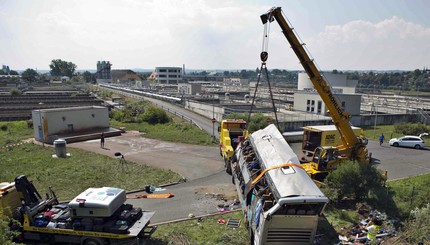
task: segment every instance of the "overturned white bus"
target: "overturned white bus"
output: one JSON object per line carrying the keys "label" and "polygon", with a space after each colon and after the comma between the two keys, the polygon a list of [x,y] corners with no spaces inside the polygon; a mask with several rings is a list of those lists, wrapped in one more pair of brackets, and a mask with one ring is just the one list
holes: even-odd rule
{"label": "overturned white bus", "polygon": [[247,139],[240,143],[231,162],[232,175],[244,212],[246,223],[250,231],[251,239],[251,244],[310,244],[314,241],[319,217],[328,201],[328,199],[320,190],[300,165],[298,158],[274,124],[250,134]]}

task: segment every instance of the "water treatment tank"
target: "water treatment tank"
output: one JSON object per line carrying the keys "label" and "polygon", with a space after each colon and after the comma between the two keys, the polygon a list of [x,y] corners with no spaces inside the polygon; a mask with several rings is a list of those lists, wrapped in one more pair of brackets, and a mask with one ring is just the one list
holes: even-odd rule
{"label": "water treatment tank", "polygon": [[63,139],[58,139],[56,140],[55,140],[53,144],[54,144],[55,152],[56,152],[56,156],[60,158],[64,158],[67,157],[66,146],[66,141]]}

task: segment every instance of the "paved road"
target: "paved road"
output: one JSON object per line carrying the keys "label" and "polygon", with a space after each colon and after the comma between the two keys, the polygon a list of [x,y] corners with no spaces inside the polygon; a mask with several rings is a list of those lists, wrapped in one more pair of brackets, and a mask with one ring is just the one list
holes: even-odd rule
{"label": "paved road", "polygon": [[[155,223],[187,217],[191,213],[198,215],[209,214],[217,211],[217,205],[226,202],[217,198],[217,194],[229,203],[233,201],[236,193],[234,187],[231,183],[231,177],[224,172],[221,158],[217,147],[199,146],[166,142],[143,138],[137,133],[130,132],[118,137],[106,138],[105,149],[99,148],[99,140],[94,140],[69,144],[68,147],[74,147],[99,153],[113,157],[115,152],[121,152],[127,160],[172,170],[184,176],[188,181],[182,184],[168,187],[166,191],[174,193],[176,197],[169,199],[128,199],[129,203],[147,210],[155,210],[156,214],[151,222]],[[387,145],[380,146],[377,141],[370,141],[368,147],[376,161],[379,169],[388,171],[388,178],[392,180],[426,173],[430,173],[429,149],[421,150],[391,147]],[[292,147],[295,152],[300,152],[301,143],[292,143]]]}

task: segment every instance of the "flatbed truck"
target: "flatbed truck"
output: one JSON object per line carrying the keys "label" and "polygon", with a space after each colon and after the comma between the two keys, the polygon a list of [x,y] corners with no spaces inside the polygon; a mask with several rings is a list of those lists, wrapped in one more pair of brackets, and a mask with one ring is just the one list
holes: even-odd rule
{"label": "flatbed truck", "polygon": [[89,188],[68,203],[59,203],[55,194],[51,189],[46,195],[46,199],[43,200],[34,186],[25,176],[20,176],[15,179],[14,184],[21,200],[22,206],[15,210],[12,217],[21,224],[11,223],[11,229],[20,231],[20,235],[17,239],[23,241],[34,241],[44,243],[64,242],[69,243],[87,245],[122,244],[141,244],[156,230],[157,226],[149,227],[150,221],[155,212],[151,211],[143,211],[139,208],[134,208],[129,204],[124,204],[126,198],[125,191],[121,189],[112,187],[94,188]]}

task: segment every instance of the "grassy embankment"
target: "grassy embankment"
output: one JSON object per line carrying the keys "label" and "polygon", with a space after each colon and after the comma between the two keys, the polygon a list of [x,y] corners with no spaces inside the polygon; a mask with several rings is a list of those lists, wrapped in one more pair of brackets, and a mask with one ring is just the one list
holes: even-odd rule
{"label": "grassy embankment", "polygon": [[[379,140],[379,136],[382,132],[383,133],[385,137],[385,141],[387,144],[390,139],[400,137],[404,135],[400,133],[396,133],[394,130],[394,126],[392,125],[377,125],[376,128],[372,126],[362,127],[365,132],[365,136],[369,139],[375,140]],[[425,142],[425,146],[430,147],[430,136],[424,136],[423,138]],[[429,133],[430,133],[430,132],[426,132]]]}
{"label": "grassy embankment", "polygon": [[[17,175],[26,175],[42,193],[48,191],[48,186],[52,186],[61,200],[70,199],[89,187],[110,186],[132,190],[141,188],[148,184],[158,185],[178,181],[181,177],[173,172],[152,167],[146,165],[128,162],[126,172],[118,171],[118,160],[116,159],[77,149],[67,148],[72,157],[63,159],[51,158],[54,153],[54,148],[30,144],[20,146],[0,149],[0,181],[13,181]],[[129,130],[138,130],[144,133],[144,137],[147,137],[169,141],[193,144],[212,144],[211,136],[188,123],[175,117],[172,123],[161,125],[151,125],[144,123],[119,123],[112,120],[111,125],[125,127]],[[34,137],[32,129],[27,127],[27,121],[18,121],[16,122],[1,122],[0,126],[6,125],[7,130],[0,130],[0,147],[17,143],[22,140]]]}
{"label": "grassy embankment", "polygon": [[213,145],[214,143],[211,135],[199,129],[194,125],[175,116],[172,122],[164,124],[160,124],[152,125],[145,122],[139,123],[127,123],[119,122],[114,120],[110,120],[110,125],[113,127],[124,127],[128,130],[136,130],[143,133],[143,137],[162,140],[162,141],[166,141],[182,143],[200,145]]}

